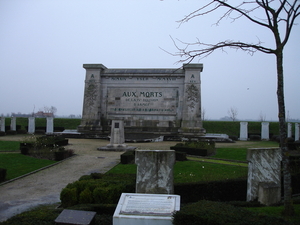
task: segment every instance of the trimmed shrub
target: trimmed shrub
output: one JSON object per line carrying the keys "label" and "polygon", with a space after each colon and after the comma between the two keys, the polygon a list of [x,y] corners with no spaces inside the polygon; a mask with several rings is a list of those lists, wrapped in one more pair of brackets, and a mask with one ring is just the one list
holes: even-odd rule
{"label": "trimmed shrub", "polygon": [[176,161],[186,161],[187,160],[186,155],[188,155],[184,152],[175,151],[177,152],[175,152]]}
{"label": "trimmed shrub", "polygon": [[89,188],[84,189],[80,194],[79,197],[79,204],[92,203],[93,201],[93,197],[92,193]]}
{"label": "trimmed shrub", "polygon": [[77,194],[77,189],[75,188],[64,188],[61,193],[60,196],[60,200],[61,198],[62,205],[64,208],[75,205],[75,203],[76,205],[78,201]]}
{"label": "trimmed shrub", "polygon": [[5,181],[6,177],[7,170],[3,168],[0,168],[0,182],[1,182]]}
{"label": "trimmed shrub", "polygon": [[190,141],[192,142],[179,143],[174,146],[171,146],[170,149],[173,150],[177,151],[184,152],[189,155],[207,156],[215,154],[215,142],[209,141]]}
{"label": "trimmed shrub", "polygon": [[121,157],[120,159],[122,164],[132,164],[134,163],[135,155],[135,151],[128,151],[126,152],[122,154],[121,154],[120,158]]}
{"label": "trimmed shrub", "polygon": [[188,224],[191,225],[229,225],[227,224],[234,225],[270,225],[268,224],[277,225],[291,224],[291,223],[280,218],[272,217],[268,216],[264,216],[260,214],[252,212],[242,208],[232,206],[224,203],[208,201],[202,201],[187,205],[181,208],[181,210],[175,213],[173,217],[173,224],[176,225]]}

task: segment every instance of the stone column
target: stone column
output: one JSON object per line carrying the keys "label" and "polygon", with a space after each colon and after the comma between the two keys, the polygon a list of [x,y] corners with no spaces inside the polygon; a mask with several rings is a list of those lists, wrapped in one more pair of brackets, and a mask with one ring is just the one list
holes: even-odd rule
{"label": "stone column", "polygon": [[0,131],[5,132],[5,117],[0,117]]}
{"label": "stone column", "polygon": [[47,120],[46,125],[46,134],[53,134],[54,128],[53,124],[54,118],[52,117],[47,117],[46,120]]}
{"label": "stone column", "polygon": [[202,128],[201,111],[201,86],[200,88],[201,83],[200,74],[203,69],[203,64],[184,64],[183,67],[185,71],[184,91],[182,100],[183,104],[182,113],[182,118],[181,127],[179,131],[180,133],[190,135],[204,135],[206,131]]}
{"label": "stone column", "polygon": [[262,122],[261,125],[261,139],[264,140],[269,140],[269,122]]}
{"label": "stone column", "polygon": [[272,188],[277,187],[275,192],[273,191],[272,201],[274,201],[273,203],[280,201],[281,195],[281,161],[282,157],[281,156],[281,152],[280,148],[249,148],[247,152],[248,168],[247,194],[247,201],[251,201],[263,197],[259,195],[259,188],[264,188],[268,186]]}
{"label": "stone column", "polygon": [[30,134],[34,134],[35,132],[35,117],[29,117],[28,120],[28,133]]}
{"label": "stone column", "polygon": [[292,138],[292,123],[288,123],[287,137],[290,138]]}
{"label": "stone column", "polygon": [[123,146],[123,147],[127,146],[125,144],[124,127],[124,121],[121,119],[114,119],[113,121],[112,119],[111,131],[111,135],[110,142],[109,146],[118,147]]}
{"label": "stone column", "polygon": [[136,193],[167,194],[173,194],[174,190],[173,181],[173,167],[175,163],[175,150],[137,150],[135,154],[135,162],[137,165],[136,191]]}
{"label": "stone column", "polygon": [[11,117],[11,119],[10,130],[15,131],[16,131],[16,117]]}
{"label": "stone column", "polygon": [[240,136],[239,140],[246,141],[248,140],[248,122],[240,122]]}
{"label": "stone column", "polygon": [[295,141],[298,141],[300,137],[298,136],[300,136],[299,132],[300,124],[299,123],[295,123]]}
{"label": "stone column", "polygon": [[101,131],[102,130],[101,121],[101,74],[103,70],[108,69],[104,65],[100,64],[84,64],[83,66],[86,70],[86,74],[84,94],[83,109],[82,118],[80,126],[78,127],[78,131],[85,133]]}

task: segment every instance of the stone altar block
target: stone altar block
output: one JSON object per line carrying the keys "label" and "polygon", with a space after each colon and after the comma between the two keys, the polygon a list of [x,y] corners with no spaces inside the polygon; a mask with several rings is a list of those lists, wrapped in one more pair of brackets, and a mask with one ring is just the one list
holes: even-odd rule
{"label": "stone altar block", "polygon": [[164,194],[171,194],[174,192],[173,177],[173,167],[175,163],[175,150],[137,150],[135,154],[135,162],[137,165],[136,193],[141,193]]}
{"label": "stone altar block", "polygon": [[58,225],[68,225],[66,224],[75,225],[90,225],[94,224],[94,218],[96,214],[96,212],[90,211],[72,210],[64,209],[62,213],[55,219],[55,223]]}
{"label": "stone altar block", "polygon": [[125,225],[123,224],[138,225],[144,224],[151,225],[172,225],[172,216],[174,212],[180,210],[180,195],[147,194],[122,193],[118,204],[113,216],[113,225]]}
{"label": "stone altar block", "polygon": [[239,140],[243,141],[247,141],[248,139],[248,122],[240,122],[240,136]]}
{"label": "stone altar block", "polygon": [[269,140],[269,122],[262,122],[261,125],[261,139],[264,140]]}
{"label": "stone altar block", "polygon": [[281,162],[282,158],[281,153],[281,148],[249,148],[247,152],[248,168],[247,194],[247,201],[251,201],[256,199],[256,198],[260,199],[259,192],[259,187],[262,183],[266,184],[266,183],[278,186],[279,187],[276,193],[276,196],[273,196],[274,199],[280,199],[281,177]]}

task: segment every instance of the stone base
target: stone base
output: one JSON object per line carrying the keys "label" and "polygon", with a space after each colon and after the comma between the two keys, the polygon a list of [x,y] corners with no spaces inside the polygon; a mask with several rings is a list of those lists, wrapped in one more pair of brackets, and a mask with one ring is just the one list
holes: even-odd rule
{"label": "stone base", "polygon": [[97,148],[97,150],[102,151],[127,151],[134,150],[137,148],[133,146],[128,146],[124,144],[117,145],[107,144],[109,145]]}

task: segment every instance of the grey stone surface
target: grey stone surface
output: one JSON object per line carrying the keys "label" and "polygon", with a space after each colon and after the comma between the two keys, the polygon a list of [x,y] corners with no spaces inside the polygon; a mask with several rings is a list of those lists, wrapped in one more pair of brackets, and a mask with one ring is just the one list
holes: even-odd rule
{"label": "grey stone surface", "polygon": [[261,125],[261,139],[264,140],[269,140],[269,122],[262,122]]}
{"label": "grey stone surface", "polygon": [[286,124],[288,125],[287,132],[287,136],[288,138],[292,138],[292,123],[291,123]]}
{"label": "grey stone surface", "polygon": [[0,131],[5,132],[5,117],[0,117]]}
{"label": "grey stone surface", "polygon": [[124,123],[125,133],[136,133],[147,132],[165,134],[182,134],[203,135],[205,131],[202,127],[201,114],[201,103],[200,74],[203,68],[203,64],[193,64],[183,65],[183,69],[109,69],[101,64],[84,64],[83,66],[86,70],[85,89],[84,93],[83,114],[82,121],[78,129],[79,132],[86,133],[97,134],[109,131],[108,125],[108,121],[119,117],[124,119]]}
{"label": "grey stone surface", "polygon": [[30,134],[34,134],[35,132],[35,117],[29,117],[28,120],[28,133]]}
{"label": "grey stone surface", "polygon": [[10,130],[15,131],[16,131],[16,117],[11,117],[11,119]]}
{"label": "grey stone surface", "polygon": [[[259,184],[263,182],[268,183],[273,183],[279,186],[279,191],[281,187],[281,161],[282,157],[280,148],[249,148],[247,151],[248,169],[247,192],[247,201],[252,201],[259,197],[258,195],[259,189]],[[280,199],[280,192],[276,192],[279,196],[273,196],[274,199]]]}
{"label": "grey stone surface", "polygon": [[280,192],[281,190],[280,185],[276,184],[273,182],[261,182],[260,184],[259,182],[258,195],[258,201],[263,204],[269,206],[276,203],[280,202],[281,198],[281,194]]}
{"label": "grey stone surface", "polygon": [[74,210],[64,209],[60,215],[55,219],[55,223],[58,225],[64,225],[68,224],[73,225],[87,225],[92,224],[93,221],[96,214],[96,212],[90,211]]}
{"label": "grey stone surface", "polygon": [[240,136],[239,140],[243,141],[247,141],[248,139],[248,122],[240,122]]}
{"label": "grey stone surface", "polygon": [[295,123],[295,141],[298,141],[300,137],[299,131],[300,129],[300,124],[299,123]]}
{"label": "grey stone surface", "polygon": [[53,122],[54,124],[54,118],[52,117],[47,117],[46,120],[46,134],[52,134],[54,130],[54,127]]}
{"label": "grey stone surface", "polygon": [[173,169],[175,162],[175,150],[137,150],[135,154],[135,162],[137,165],[136,191],[136,193],[166,194],[172,194],[174,191],[174,186],[173,181],[174,183]]}

